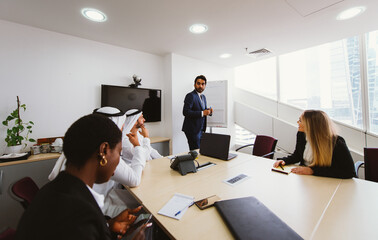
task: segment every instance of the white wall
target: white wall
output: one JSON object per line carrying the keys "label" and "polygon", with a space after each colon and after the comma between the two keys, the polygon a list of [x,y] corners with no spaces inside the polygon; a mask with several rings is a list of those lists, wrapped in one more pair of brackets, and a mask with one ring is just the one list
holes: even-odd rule
{"label": "white wall", "polygon": [[[91,113],[93,109],[100,106],[100,100],[101,84],[109,84],[126,86],[132,83],[131,75],[136,74],[142,76],[142,87],[162,89],[162,122],[147,124],[151,136],[157,136],[170,137],[166,130],[170,128],[166,118],[170,119],[170,114],[165,107],[168,96],[165,88],[166,74],[163,57],[87,40],[4,21],[0,21],[0,120],[3,121],[10,112],[16,108],[16,95],[27,107],[27,111],[22,114],[23,120],[33,120],[34,124],[32,137],[38,138],[62,136],[73,121],[86,114]],[[0,156],[4,152],[6,144],[4,140],[6,129],[1,123],[0,130]]]}
{"label": "white wall", "polygon": [[[177,154],[189,151],[189,149],[185,135],[181,130],[184,118],[182,112],[185,95],[194,89],[194,81],[195,77],[202,74],[206,77],[208,81],[223,80],[229,80],[229,87],[233,85],[233,69],[201,61],[191,58],[175,54],[170,54],[171,62],[171,70],[172,102],[170,103],[172,111],[172,153]],[[232,105],[233,98],[229,90],[228,102],[229,106],[228,111],[228,128],[224,129],[214,129],[214,132],[224,133],[232,135],[233,133],[233,103]],[[204,93],[206,96],[206,89]]]}

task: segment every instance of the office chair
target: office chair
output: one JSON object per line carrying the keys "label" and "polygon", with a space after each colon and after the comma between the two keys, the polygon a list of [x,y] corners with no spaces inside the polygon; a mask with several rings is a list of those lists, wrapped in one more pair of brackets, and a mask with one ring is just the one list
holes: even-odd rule
{"label": "office chair", "polygon": [[254,144],[248,144],[240,147],[236,149],[236,151],[249,146],[254,146],[252,151],[252,155],[258,156],[266,158],[273,159],[274,154],[275,152],[275,148],[278,140],[272,137],[263,135],[256,135],[255,141]]}
{"label": "office chair", "polygon": [[2,232],[0,234],[0,240],[11,240],[15,239],[16,232],[17,231],[12,228],[8,228],[6,229]]}
{"label": "office chair", "polygon": [[358,171],[361,166],[364,165],[365,176],[365,180],[374,181],[374,182],[378,182],[378,148],[364,148],[364,161],[357,161],[355,164],[355,168],[357,176],[358,178]]}
{"label": "office chair", "polygon": [[39,188],[33,180],[29,177],[25,177],[21,179],[10,185],[9,190],[10,188],[10,195],[17,201],[19,201],[24,208],[25,209],[29,206],[31,202],[39,190]]}

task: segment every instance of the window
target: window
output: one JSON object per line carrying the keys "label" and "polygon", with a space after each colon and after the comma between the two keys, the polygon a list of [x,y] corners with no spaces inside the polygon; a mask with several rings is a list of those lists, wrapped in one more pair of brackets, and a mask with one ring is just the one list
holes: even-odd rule
{"label": "window", "polygon": [[280,81],[280,101],[304,109],[320,109],[326,112],[332,118],[341,122],[357,127],[362,128],[362,113],[360,68],[359,41],[358,37],[352,37],[350,38],[287,54],[279,57]]}
{"label": "window", "polygon": [[255,138],[255,134],[254,134],[247,130],[236,124],[235,125],[235,144],[241,145],[241,146],[253,143]]}
{"label": "window", "polygon": [[366,65],[367,73],[366,75],[368,87],[369,111],[370,131],[374,133],[378,133],[378,60],[377,56],[378,50],[378,31],[371,32],[366,35]]}
{"label": "window", "polygon": [[270,58],[238,67],[235,68],[235,83],[236,87],[244,89],[248,91],[256,93],[267,97],[275,100],[277,99],[276,80],[276,58]]}

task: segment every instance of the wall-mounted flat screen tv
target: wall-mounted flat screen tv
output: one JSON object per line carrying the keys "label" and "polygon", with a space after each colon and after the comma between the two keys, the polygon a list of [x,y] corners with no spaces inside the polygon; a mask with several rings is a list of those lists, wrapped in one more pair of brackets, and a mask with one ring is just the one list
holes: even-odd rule
{"label": "wall-mounted flat screen tv", "polygon": [[119,86],[105,85],[101,85],[101,107],[108,106],[114,107],[119,109],[124,112],[125,112],[131,109],[135,109],[142,110],[146,122],[157,122],[161,121],[161,90],[155,89],[135,88]]}

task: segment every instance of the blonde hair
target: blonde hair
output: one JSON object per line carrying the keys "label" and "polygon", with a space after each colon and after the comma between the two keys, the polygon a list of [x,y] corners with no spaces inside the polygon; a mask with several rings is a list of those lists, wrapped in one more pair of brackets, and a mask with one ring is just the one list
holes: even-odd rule
{"label": "blonde hair", "polygon": [[308,141],[312,149],[313,153],[313,158],[314,160],[310,166],[330,166],[332,161],[332,157],[334,146],[336,142],[337,136],[336,130],[333,123],[326,113],[322,111],[318,110],[306,110],[302,115],[303,122],[305,129],[305,133]]}

